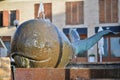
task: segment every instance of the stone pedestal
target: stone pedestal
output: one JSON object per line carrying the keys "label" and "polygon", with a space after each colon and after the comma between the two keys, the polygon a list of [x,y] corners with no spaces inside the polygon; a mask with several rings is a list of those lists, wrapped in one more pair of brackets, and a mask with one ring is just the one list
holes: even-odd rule
{"label": "stone pedestal", "polygon": [[11,80],[11,72],[10,59],[7,57],[0,57],[0,80]]}
{"label": "stone pedestal", "polygon": [[48,68],[50,69],[36,68],[16,68],[15,75],[15,80],[76,80],[74,79],[79,78],[81,80],[107,80],[105,79],[110,80],[112,80],[117,79],[115,80],[120,80],[120,68],[115,68],[111,69],[113,68],[108,69],[104,68],[96,69],[98,68],[84,68],[64,69],[58,68],[60,69],[54,68],[55,69],[50,68],[52,69]]}
{"label": "stone pedestal", "polygon": [[[70,64],[69,67],[63,68],[48,68],[50,69],[44,68],[16,68],[14,74],[14,76],[15,80],[76,80],[74,79],[78,78],[86,80],[92,80],[90,79],[97,80],[101,80],[108,79],[112,80],[117,79],[115,80],[120,80],[120,65],[119,61],[118,63],[114,63],[110,62],[112,63],[85,63],[79,64],[81,63],[77,64]],[[11,70],[10,59],[6,57],[2,57],[4,58],[0,58],[0,80],[13,80],[11,76],[12,74],[11,75]]]}

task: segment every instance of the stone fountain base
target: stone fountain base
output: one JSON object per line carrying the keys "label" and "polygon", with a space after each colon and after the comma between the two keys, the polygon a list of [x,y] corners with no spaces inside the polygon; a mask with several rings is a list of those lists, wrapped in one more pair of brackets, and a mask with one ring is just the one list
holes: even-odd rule
{"label": "stone fountain base", "polygon": [[15,68],[14,71],[14,77],[13,79],[13,75],[11,71],[10,63],[10,59],[8,58],[0,58],[0,80],[75,80],[77,78],[85,80],[105,80],[103,79],[108,80],[120,80],[120,65],[119,61],[118,63],[84,63],[74,64],[76,63],[68,64],[68,65],[65,69],[61,68],[57,69],[59,68],[48,68],[50,69],[42,68]]}
{"label": "stone fountain base", "polygon": [[11,72],[10,59],[7,57],[0,57],[0,80],[11,80]]}
{"label": "stone fountain base", "polygon": [[84,80],[88,80],[95,79],[93,80],[101,79],[99,80],[105,79],[116,80],[116,79],[120,80],[120,69],[92,69],[88,68],[72,69],[49,69],[33,68],[28,69],[22,68],[17,68],[15,74],[15,79],[18,80],[75,80],[75,78],[79,77],[79,78]]}

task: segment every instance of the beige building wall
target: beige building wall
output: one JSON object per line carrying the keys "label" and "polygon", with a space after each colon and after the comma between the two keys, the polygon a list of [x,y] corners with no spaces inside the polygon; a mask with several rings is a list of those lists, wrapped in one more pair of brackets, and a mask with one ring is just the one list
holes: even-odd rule
{"label": "beige building wall", "polygon": [[119,1],[118,5],[119,3],[119,26],[120,24],[120,0]]}
{"label": "beige building wall", "polygon": [[53,23],[61,29],[64,27],[65,27],[65,1],[59,0],[57,2],[57,0],[53,2],[52,5],[52,15]]}
{"label": "beige building wall", "polygon": [[[88,29],[88,37],[89,37],[95,34],[95,28],[94,27],[98,26],[99,23],[99,10],[98,10],[98,0],[91,0],[90,2],[89,0],[85,0],[85,3],[84,3],[84,14],[85,16],[84,16],[85,21],[84,21],[86,26],[87,26]],[[88,52],[88,56],[90,53],[95,53],[97,55],[97,49],[96,49],[96,45],[91,48]],[[98,60],[96,59],[96,60]],[[96,57],[97,58],[97,57]]]}
{"label": "beige building wall", "polygon": [[[36,3],[40,3],[40,1],[44,3],[50,3],[48,2],[52,3],[52,21],[53,19],[52,23],[59,27],[62,31],[63,28],[74,27],[74,28],[83,27],[87,27],[88,29],[88,37],[89,37],[95,34],[95,27],[101,26],[105,26],[105,25],[109,26],[110,24],[110,26],[114,25],[115,26],[120,25],[120,5],[119,6],[119,23],[115,23],[103,24],[99,24],[99,6],[98,1],[100,0],[84,0],[84,24],[76,25],[65,25],[65,2],[70,1],[81,1],[79,0],[4,0],[6,1],[1,1],[0,4],[0,11],[7,10],[16,10],[16,9],[20,10],[20,24],[25,21],[30,19],[34,19],[34,4]],[[5,28],[0,28],[0,36],[13,36],[14,33],[16,29],[15,27],[8,28],[10,27],[3,27]],[[97,50],[96,44],[93,48],[88,51],[88,54],[92,53],[96,53],[97,56]],[[97,61],[97,57],[96,58],[96,63]],[[119,5],[120,3],[120,1],[120,0],[119,1]]]}

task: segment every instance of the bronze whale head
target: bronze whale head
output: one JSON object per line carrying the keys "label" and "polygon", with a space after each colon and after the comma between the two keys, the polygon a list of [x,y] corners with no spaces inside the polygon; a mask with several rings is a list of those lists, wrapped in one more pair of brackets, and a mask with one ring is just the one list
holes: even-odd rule
{"label": "bronze whale head", "polygon": [[43,19],[32,19],[34,20],[30,20],[23,23],[18,27],[12,40],[11,48],[11,52],[16,64],[17,64],[18,67],[32,67],[49,68],[58,68],[65,67],[71,58],[71,57],[73,53],[73,49],[72,49],[70,41],[67,38],[57,27],[50,22],[47,21]]}

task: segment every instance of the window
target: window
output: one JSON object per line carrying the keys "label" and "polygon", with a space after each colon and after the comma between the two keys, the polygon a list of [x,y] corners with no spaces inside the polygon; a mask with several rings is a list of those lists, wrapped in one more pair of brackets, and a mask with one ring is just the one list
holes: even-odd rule
{"label": "window", "polygon": [[3,17],[3,13],[4,12],[0,11],[0,27],[3,26],[3,19],[2,21]]}
{"label": "window", "polygon": [[105,52],[103,56],[103,61],[107,62],[106,61],[108,62],[111,61],[120,61],[120,52],[119,54],[120,50],[120,34],[115,35],[111,34],[109,35],[104,37],[104,50]]}
{"label": "window", "polygon": [[118,21],[118,0],[99,0],[99,22],[102,23],[117,23]]}
{"label": "window", "polygon": [[4,41],[4,43],[7,49],[8,49],[8,53],[10,53],[10,41]]}
{"label": "window", "polygon": [[8,54],[9,52],[10,54],[10,47],[11,37],[9,36],[2,36],[1,39],[3,43],[7,49],[9,51],[6,51],[6,50],[2,44],[0,40],[0,56],[7,56]]}
{"label": "window", "polygon": [[73,25],[84,24],[84,13],[83,8],[84,4],[83,1],[77,1],[73,2],[66,2],[66,24],[69,25]]}
{"label": "window", "polygon": [[112,37],[110,38],[110,42],[111,46],[110,44],[111,48],[110,46],[111,57],[120,57],[120,53],[119,55],[120,49],[120,36],[118,37]]}
{"label": "window", "polygon": [[[52,3],[46,3],[42,4],[44,5],[44,12],[45,10],[44,14],[45,12],[45,17],[46,19],[50,19],[51,23],[52,21]],[[35,15],[34,13],[35,18],[37,18],[39,6],[39,4],[35,4],[34,9],[35,7],[34,11],[35,9]]]}
{"label": "window", "polygon": [[117,36],[113,35],[115,36],[110,35],[112,36],[106,36],[105,39],[105,43],[104,41],[105,45],[104,47],[105,53],[103,56],[104,57],[108,57],[108,56],[113,58],[118,57],[120,57],[120,53],[119,55],[120,49],[120,35]]}
{"label": "window", "polygon": [[[116,62],[120,61],[120,30],[120,26],[110,26],[109,25],[109,29],[114,32],[119,33],[119,34],[113,34],[111,33],[104,36],[104,47],[103,45],[104,49],[104,54],[102,55],[103,57],[103,62]],[[98,27],[96,27],[95,30],[96,34],[98,30],[97,31]],[[108,27],[101,27],[105,30],[108,28]],[[99,53],[98,55],[98,62],[100,60]],[[98,50],[99,50],[98,48],[97,52],[98,54]]]}
{"label": "window", "polygon": [[12,11],[10,11],[10,25],[13,26],[15,25],[13,23],[16,18],[16,11],[14,10]]}
{"label": "window", "polygon": [[13,10],[9,11],[7,10],[3,10],[5,11],[0,11],[0,27],[6,26],[4,27],[9,26],[13,26],[13,22],[15,19],[19,20],[19,10]]}

